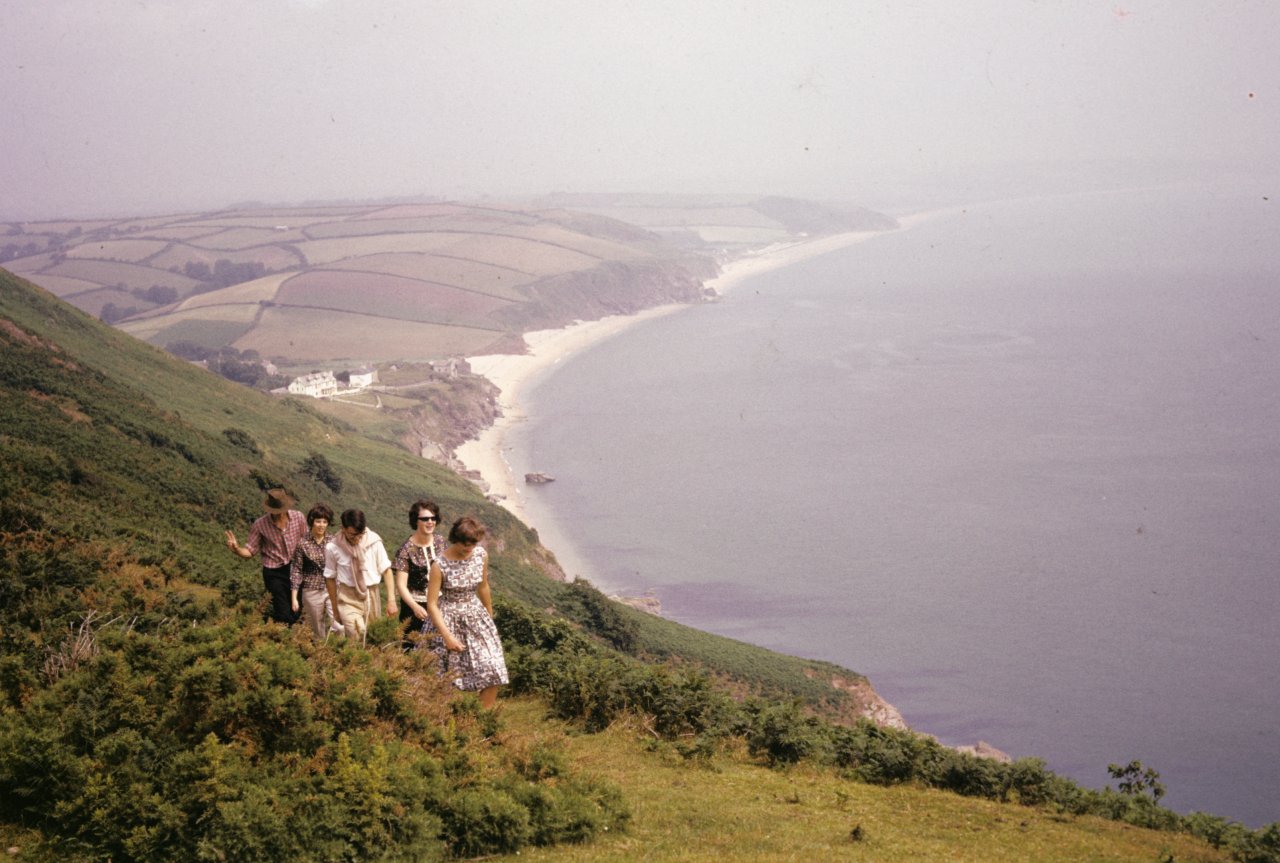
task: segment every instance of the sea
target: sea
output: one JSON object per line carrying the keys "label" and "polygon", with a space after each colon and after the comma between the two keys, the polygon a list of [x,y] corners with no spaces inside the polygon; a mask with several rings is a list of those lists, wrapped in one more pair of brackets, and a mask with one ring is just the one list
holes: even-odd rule
{"label": "sea", "polygon": [[919,224],[740,282],[717,301],[645,322],[567,360],[528,389],[527,421],[512,431],[508,458],[516,472],[546,471],[557,481],[525,491],[528,518],[570,571],[609,593],[656,596],[667,618],[786,653],[830,661],[864,674],[913,726],[952,746],[986,741],[1014,757],[1034,756],[1089,788],[1113,784],[1106,767],[1135,760],[1158,771],[1175,812],[1204,811],[1258,827],[1280,819],[1280,201],[1246,185],[1161,187],[995,201],[937,210]]}

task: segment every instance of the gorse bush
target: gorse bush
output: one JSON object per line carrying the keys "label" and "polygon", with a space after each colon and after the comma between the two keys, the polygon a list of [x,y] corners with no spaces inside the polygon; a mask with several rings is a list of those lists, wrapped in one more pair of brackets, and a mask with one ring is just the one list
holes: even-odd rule
{"label": "gorse bush", "polygon": [[19,823],[41,829],[59,853],[129,859],[276,859],[418,860],[515,850],[527,844],[583,840],[602,828],[622,826],[628,816],[615,789],[569,776],[543,752],[540,769],[517,769],[477,745],[500,751],[502,735],[489,712],[451,710],[448,685],[434,676],[424,655],[364,649],[340,641],[316,645],[305,634],[269,624],[165,627],[149,634],[112,625],[97,631],[98,654],[0,717],[0,808]]}

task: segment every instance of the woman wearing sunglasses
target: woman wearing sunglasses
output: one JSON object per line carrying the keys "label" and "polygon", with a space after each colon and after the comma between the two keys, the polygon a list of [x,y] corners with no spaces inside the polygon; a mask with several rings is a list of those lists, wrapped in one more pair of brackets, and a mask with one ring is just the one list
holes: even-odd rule
{"label": "woman wearing sunglasses", "polygon": [[409,524],[415,531],[398,549],[393,564],[400,603],[399,619],[405,628],[405,649],[412,648],[411,636],[417,632],[422,638],[435,633],[427,609],[427,596],[430,567],[445,550],[446,544],[443,537],[435,533],[440,518],[440,507],[433,501],[419,499],[409,509]]}

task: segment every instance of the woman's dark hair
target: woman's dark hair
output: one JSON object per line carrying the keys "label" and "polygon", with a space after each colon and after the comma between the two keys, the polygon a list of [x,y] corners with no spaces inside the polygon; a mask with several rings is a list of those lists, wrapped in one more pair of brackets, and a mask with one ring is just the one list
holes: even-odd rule
{"label": "woman's dark hair", "polygon": [[342,527],[355,529],[357,533],[362,533],[366,528],[366,521],[363,511],[355,509],[350,509],[343,512],[341,516],[341,521]]}
{"label": "woman's dark hair", "polygon": [[436,516],[438,524],[440,516],[440,509],[437,503],[429,500],[419,499],[411,506],[408,516],[409,526],[416,529],[418,522],[418,515],[421,510],[426,509]]}
{"label": "woman's dark hair", "polygon": [[316,503],[308,512],[306,518],[309,528],[316,519],[324,519],[331,524],[333,523],[334,515],[332,510],[326,505],[322,503]]}
{"label": "woman's dark hair", "polygon": [[468,544],[476,544],[486,536],[486,528],[477,520],[469,516],[462,516],[451,527],[448,538],[449,543]]}

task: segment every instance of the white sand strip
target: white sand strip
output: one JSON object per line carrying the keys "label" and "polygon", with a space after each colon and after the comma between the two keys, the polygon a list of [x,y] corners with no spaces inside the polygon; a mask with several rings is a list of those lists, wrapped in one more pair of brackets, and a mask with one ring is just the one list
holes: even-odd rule
{"label": "white sand strip", "polygon": [[[530,350],[524,355],[486,355],[467,358],[472,370],[493,382],[501,391],[498,402],[502,415],[476,438],[456,448],[456,456],[467,468],[478,472],[504,507],[528,524],[524,500],[524,480],[515,476],[506,456],[510,448],[507,438],[512,428],[528,419],[519,396],[538,377],[568,357],[609,338],[636,324],[686,308],[686,304],[670,304],[644,310],[633,315],[616,315],[594,321],[578,322],[564,328],[526,333],[524,338]],[[705,286],[723,294],[738,283],[755,275],[844,248],[893,231],[859,231],[817,238],[778,243],[729,262],[717,277],[705,282]],[[950,210],[937,210],[899,218],[900,231]]]}
{"label": "white sand strip", "polygon": [[469,469],[477,471],[489,486],[489,493],[500,499],[502,505],[527,524],[523,501],[523,476],[516,480],[506,456],[508,450],[507,435],[513,427],[525,421],[526,415],[520,396],[523,390],[541,374],[552,369],[564,359],[588,347],[599,343],[633,325],[685,308],[685,304],[669,304],[644,310],[634,315],[615,315],[593,321],[579,321],[565,328],[530,332],[524,336],[530,352],[522,355],[500,354],[468,358],[472,371],[489,379],[500,391],[498,402],[502,415],[475,439],[466,442],[456,449],[457,458]]}

